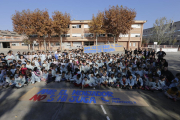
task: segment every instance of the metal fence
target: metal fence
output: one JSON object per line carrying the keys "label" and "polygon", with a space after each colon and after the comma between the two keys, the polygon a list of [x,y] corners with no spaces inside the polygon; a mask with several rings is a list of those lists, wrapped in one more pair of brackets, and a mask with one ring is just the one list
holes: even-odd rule
{"label": "metal fence", "polygon": [[148,45],[148,48],[178,48],[180,46],[178,45]]}

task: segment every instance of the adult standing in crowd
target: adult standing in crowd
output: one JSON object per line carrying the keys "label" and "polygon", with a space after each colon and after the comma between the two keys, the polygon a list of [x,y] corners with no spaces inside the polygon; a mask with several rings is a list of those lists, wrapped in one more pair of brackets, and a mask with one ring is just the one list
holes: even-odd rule
{"label": "adult standing in crowd", "polygon": [[163,50],[162,52],[162,48],[159,49],[161,50],[156,53],[157,57],[158,55],[158,60],[160,61],[164,60],[163,59],[164,56],[165,58],[166,54]]}

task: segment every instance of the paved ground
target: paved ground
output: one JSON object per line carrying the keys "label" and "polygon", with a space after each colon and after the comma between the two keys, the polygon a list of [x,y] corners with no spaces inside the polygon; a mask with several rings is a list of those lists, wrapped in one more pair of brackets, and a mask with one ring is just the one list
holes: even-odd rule
{"label": "paved ground", "polygon": [[[63,82],[60,84],[51,83],[47,86],[42,82],[34,85],[30,85],[26,87],[19,89],[0,89],[0,120],[107,120],[107,115],[110,120],[124,120],[122,119],[129,120],[180,120],[180,111],[179,107],[180,105],[180,101],[174,102],[171,100],[166,98],[162,92],[155,92],[153,93],[148,91],[136,90],[149,105],[148,107],[132,106],[113,106],[103,105],[105,110],[108,114],[104,114],[103,110],[102,110],[100,105],[77,104],[63,103],[47,103],[41,102],[19,101],[18,99],[33,87],[50,88],[74,88],[74,86],[68,83]],[[174,74],[180,71],[180,52],[176,53],[167,53],[166,59],[168,60],[169,64],[169,68]],[[108,89],[107,87],[103,89]],[[113,88],[108,88],[111,89]]]}

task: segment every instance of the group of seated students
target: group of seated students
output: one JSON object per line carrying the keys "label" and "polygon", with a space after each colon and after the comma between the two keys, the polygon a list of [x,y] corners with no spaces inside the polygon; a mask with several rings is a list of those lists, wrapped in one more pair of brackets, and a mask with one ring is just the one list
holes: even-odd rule
{"label": "group of seated students", "polygon": [[[11,50],[5,57],[4,53],[1,53],[0,66],[0,86],[5,87],[20,88],[24,86],[30,84],[34,84],[43,81],[47,84],[54,82],[60,83],[58,82],[64,81],[72,83],[76,86],[82,89],[89,87],[91,87],[94,89],[102,87],[113,87],[125,89],[139,89],[153,91],[164,91],[167,96],[172,99],[176,100],[180,99],[180,93],[178,90],[180,86],[180,73],[177,73],[175,78],[171,71],[168,70],[168,63],[163,57],[167,54],[161,50],[155,54],[153,49],[153,54],[148,50],[142,50],[139,54],[139,50],[135,49],[134,54],[130,51],[125,50],[125,54],[121,54],[105,53],[106,52],[92,54],[88,53],[89,54],[83,53],[82,49],[69,50],[68,52],[61,52],[58,48],[56,52],[50,51],[45,51],[27,52],[29,53],[23,52],[22,55],[19,51],[15,56]],[[158,59],[155,58],[157,54]]]}

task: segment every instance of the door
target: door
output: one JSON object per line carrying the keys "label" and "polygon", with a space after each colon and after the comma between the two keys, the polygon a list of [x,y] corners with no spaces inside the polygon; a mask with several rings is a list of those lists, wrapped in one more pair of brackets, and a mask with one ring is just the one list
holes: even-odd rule
{"label": "door", "polygon": [[10,48],[10,43],[8,42],[3,42],[2,45],[3,43],[3,48]]}

